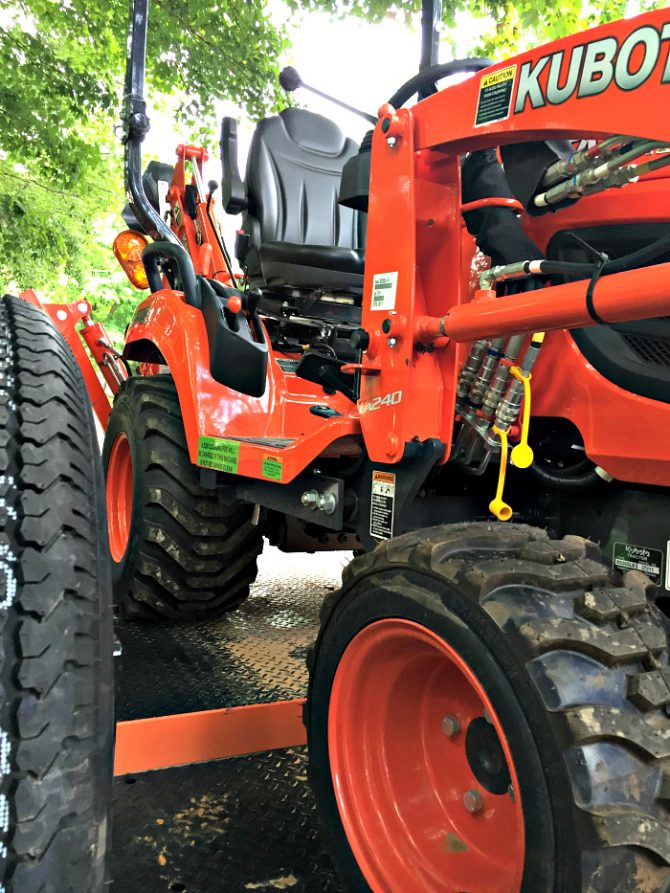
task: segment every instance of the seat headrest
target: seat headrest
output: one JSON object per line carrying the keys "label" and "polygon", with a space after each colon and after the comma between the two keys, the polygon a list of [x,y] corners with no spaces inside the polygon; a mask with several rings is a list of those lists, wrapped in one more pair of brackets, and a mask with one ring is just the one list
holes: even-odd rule
{"label": "seat headrest", "polygon": [[338,156],[345,146],[346,138],[342,131],[336,124],[325,117],[303,109],[295,108],[288,108],[279,113],[290,138],[303,149],[326,155]]}

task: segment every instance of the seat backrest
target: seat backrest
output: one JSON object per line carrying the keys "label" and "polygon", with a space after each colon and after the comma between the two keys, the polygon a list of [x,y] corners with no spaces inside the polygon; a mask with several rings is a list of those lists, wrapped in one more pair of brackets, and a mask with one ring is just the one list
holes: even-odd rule
{"label": "seat backrest", "polygon": [[248,159],[246,181],[248,208],[243,217],[243,229],[249,236],[252,250],[264,242],[277,241],[309,245],[336,246],[355,249],[364,247],[364,215],[338,204],[341,171],[346,161],[357,152],[357,144],[345,136],[336,124],[324,117],[302,109],[290,108],[259,123],[253,136]]}

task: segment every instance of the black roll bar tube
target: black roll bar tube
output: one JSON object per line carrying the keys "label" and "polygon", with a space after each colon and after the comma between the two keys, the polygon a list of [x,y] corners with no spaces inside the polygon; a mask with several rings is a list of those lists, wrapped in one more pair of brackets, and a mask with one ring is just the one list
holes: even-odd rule
{"label": "black roll bar tube", "polygon": [[148,14],[148,0],[130,0],[129,23],[127,43],[125,86],[122,116],[122,126],[124,149],[124,178],[127,197],[134,215],[145,230],[154,239],[179,244],[179,240],[147,199],[142,179],[142,161],[141,144],[150,128],[150,123],[146,111],[146,102],[144,97]]}

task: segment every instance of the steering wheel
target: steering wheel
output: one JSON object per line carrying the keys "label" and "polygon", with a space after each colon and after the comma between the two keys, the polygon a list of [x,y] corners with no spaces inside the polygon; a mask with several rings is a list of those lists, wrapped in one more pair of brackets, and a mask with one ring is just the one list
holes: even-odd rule
{"label": "steering wheel", "polygon": [[418,93],[422,97],[438,92],[437,82],[446,77],[461,73],[475,73],[484,69],[493,64],[491,60],[480,58],[469,58],[431,66],[423,70],[403,84],[393,95],[389,100],[390,105],[398,109],[414,95]]}

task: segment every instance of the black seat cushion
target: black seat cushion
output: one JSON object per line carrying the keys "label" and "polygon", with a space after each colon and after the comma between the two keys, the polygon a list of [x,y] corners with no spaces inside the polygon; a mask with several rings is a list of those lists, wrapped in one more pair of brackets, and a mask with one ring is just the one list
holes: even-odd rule
{"label": "black seat cushion", "polygon": [[[316,254],[304,258],[310,268],[329,271],[324,251],[335,251],[327,259],[336,264],[333,270],[339,274],[360,275],[359,270],[343,269],[345,255],[355,264],[352,253],[364,248],[366,216],[338,204],[341,174],[344,163],[357,152],[357,143],[345,137],[339,127],[324,117],[302,109],[291,108],[259,123],[253,137],[248,160],[246,181],[248,209],[243,218],[243,228],[250,238],[245,260],[250,280],[265,280],[265,272],[272,276],[273,284],[281,284],[277,262],[296,268],[302,261],[290,261],[285,253],[281,261],[271,247],[269,256],[265,251],[267,243],[289,245],[292,249],[303,246],[315,246]],[[319,285],[339,287],[325,281],[310,281],[308,287]],[[299,275],[296,270],[290,270],[292,279]],[[347,287],[349,281],[338,277]],[[272,269],[266,269],[266,258]],[[296,283],[283,282],[297,287]]]}
{"label": "black seat cushion", "polygon": [[288,285],[294,288],[303,288],[312,289],[321,287],[337,291],[347,291],[358,293],[363,288],[364,256],[362,252],[347,248],[318,245],[306,245],[287,242],[268,242],[261,245],[258,252],[261,272],[264,280],[268,285]]}

